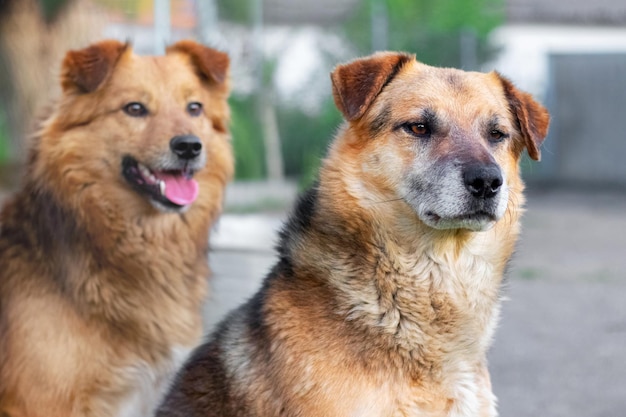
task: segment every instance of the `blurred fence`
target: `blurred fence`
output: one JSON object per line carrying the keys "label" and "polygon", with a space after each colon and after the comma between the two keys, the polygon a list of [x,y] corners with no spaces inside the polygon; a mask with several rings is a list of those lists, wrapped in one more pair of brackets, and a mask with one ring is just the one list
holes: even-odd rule
{"label": "blurred fence", "polygon": [[[90,42],[105,37],[131,41],[136,52],[142,54],[161,53],[165,45],[183,38],[194,38],[228,52],[232,63],[233,93],[231,97],[233,145],[236,152],[236,179],[298,180],[304,185],[312,180],[329,141],[342,119],[332,101],[329,73],[336,64],[377,49],[394,49],[415,52],[421,61],[436,65],[475,69],[494,52],[488,42],[488,33],[503,22],[504,0],[430,2],[422,0],[221,0],[0,0],[0,184],[3,184],[2,166],[10,166],[9,173],[25,159],[28,136],[40,111],[59,93],[57,74],[64,51],[84,47]],[[57,13],[46,20],[39,9],[46,4],[55,5]]]}
{"label": "blurred fence", "polygon": [[[0,14],[0,185],[3,181],[3,172],[15,172],[12,160],[23,161],[29,130],[38,111],[58,89],[57,72],[64,50],[85,46],[87,42],[104,36],[131,40],[137,53],[153,53],[155,44],[161,48],[169,41],[192,36],[229,52],[233,63],[232,128],[238,179],[297,179],[306,184],[314,177],[321,157],[341,118],[331,99],[328,73],[336,63],[370,52],[378,41],[393,49],[415,51],[420,60],[436,65],[476,68],[497,50],[487,40],[486,35],[504,22],[502,15],[483,4],[454,0],[436,5],[425,0],[320,0],[316,3],[300,0],[195,0],[62,0],[68,4],[54,21],[46,22],[37,12],[37,0],[12,0],[13,7]],[[626,187],[626,135],[624,111],[626,107],[626,54],[553,54],[549,58],[548,89],[545,98],[552,115],[551,133],[543,148],[542,164],[523,162],[525,179],[546,182]],[[528,74],[539,59],[533,55],[529,60],[513,59]],[[494,0],[494,7],[499,10],[505,1]],[[158,10],[170,10],[161,19]],[[551,49],[543,48],[542,60]],[[156,30],[162,26],[169,35]]]}

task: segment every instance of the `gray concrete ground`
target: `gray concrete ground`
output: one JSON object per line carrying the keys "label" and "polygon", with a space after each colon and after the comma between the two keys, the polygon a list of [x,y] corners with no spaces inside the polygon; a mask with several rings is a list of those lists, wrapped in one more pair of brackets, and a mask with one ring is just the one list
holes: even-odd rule
{"label": "gray concrete ground", "polygon": [[[509,273],[505,293],[508,299],[503,305],[502,318],[490,356],[490,365],[494,390],[499,399],[500,416],[511,417],[617,417],[626,415],[626,192],[606,192],[546,190],[529,193],[522,238]],[[214,270],[213,295],[207,306],[207,325],[209,329],[226,312],[254,293],[274,260],[273,248],[284,213],[260,215],[225,215],[214,236],[211,260]]]}

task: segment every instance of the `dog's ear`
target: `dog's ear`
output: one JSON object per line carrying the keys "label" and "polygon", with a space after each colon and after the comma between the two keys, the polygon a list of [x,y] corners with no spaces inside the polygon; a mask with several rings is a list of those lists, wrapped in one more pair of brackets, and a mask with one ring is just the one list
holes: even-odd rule
{"label": "dog's ear", "polygon": [[61,81],[62,88],[65,93],[71,92],[84,93],[94,92],[105,80],[112,71],[120,57],[129,47],[129,43],[123,43],[116,40],[106,40],[94,44],[86,48],[79,50],[68,51],[62,64]]}
{"label": "dog's ear", "polygon": [[415,59],[414,55],[404,53],[384,52],[379,52],[368,57],[357,59],[349,63],[337,66],[331,74],[332,85],[334,100],[338,108],[348,121],[356,120],[364,114],[378,94],[382,91],[383,87],[394,77],[404,63]]}
{"label": "dog's ear", "polygon": [[230,61],[227,54],[218,50],[204,46],[196,42],[189,40],[183,40],[172,45],[167,48],[167,52],[180,52],[188,54],[191,58],[193,64],[197,69],[202,77],[219,84],[223,83],[227,78],[229,69]]}
{"label": "dog's ear", "polygon": [[546,137],[548,130],[550,118],[548,111],[529,94],[519,90],[514,86],[510,80],[498,74],[503,86],[504,93],[509,103],[511,110],[515,116],[527,150],[530,157],[536,161],[540,160],[540,147]]}

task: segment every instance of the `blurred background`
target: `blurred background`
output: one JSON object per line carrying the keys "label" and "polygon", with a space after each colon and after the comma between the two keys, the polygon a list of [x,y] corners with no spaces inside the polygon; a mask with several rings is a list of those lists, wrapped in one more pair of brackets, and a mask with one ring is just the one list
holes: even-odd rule
{"label": "blurred background", "polygon": [[502,416],[615,417],[625,415],[626,393],[626,2],[620,0],[91,0],[0,0],[0,187],[5,193],[17,186],[31,132],[40,113],[59,95],[58,72],[63,53],[106,37],[131,41],[139,54],[161,54],[166,45],[184,38],[193,38],[231,54],[234,91],[231,98],[233,145],[236,157],[236,180],[227,190],[226,212],[213,236],[214,295],[207,305],[207,331],[228,310],[255,291],[274,259],[275,236],[298,191],[310,184],[341,117],[332,102],[329,73],[337,63],[383,49],[410,51],[426,64],[484,71],[496,69],[547,105],[552,115],[550,134],[542,149],[542,162],[521,161],[529,195],[522,239],[508,276],[502,324],[489,359]]}
{"label": "blurred background", "polygon": [[107,36],[132,41],[136,51],[143,54],[160,54],[168,43],[190,37],[229,52],[233,62],[233,141],[236,153],[238,180],[288,180],[304,186],[312,180],[330,137],[341,119],[330,97],[329,73],[337,63],[378,50],[390,49],[414,52],[424,63],[474,70],[498,70],[551,107],[553,122],[542,164],[523,163],[528,181],[626,187],[626,141],[623,134],[626,82],[626,3],[619,0],[474,0],[73,0],[0,0],[0,162],[3,182],[15,181],[12,175],[23,160],[33,122],[58,91],[57,75],[64,52]]}

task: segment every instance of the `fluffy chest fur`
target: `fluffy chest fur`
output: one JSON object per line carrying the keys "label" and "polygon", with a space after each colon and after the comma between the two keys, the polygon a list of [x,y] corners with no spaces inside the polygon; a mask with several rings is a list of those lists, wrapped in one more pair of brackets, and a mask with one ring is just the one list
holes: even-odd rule
{"label": "fluffy chest fur", "polygon": [[395,384],[379,384],[377,395],[364,397],[358,403],[363,412],[354,415],[385,415],[386,411],[391,416],[440,416],[443,410],[449,417],[477,415],[482,407],[491,407],[496,402],[488,388],[490,380],[481,374],[485,356],[495,328],[499,312],[498,291],[500,277],[491,265],[484,260],[470,255],[455,260],[439,259],[425,255],[419,259],[402,259],[382,261],[377,265],[376,279],[355,292],[345,287],[340,290],[350,296],[352,306],[347,316],[353,325],[365,328],[372,345],[382,347],[387,357],[375,371],[374,380],[396,380]]}
{"label": "fluffy chest fur", "polygon": [[[368,205],[348,191],[340,198],[335,194],[330,199],[325,189],[321,188],[311,196],[316,205],[295,214],[308,221],[292,224],[287,237],[289,247],[307,247],[306,254],[294,252],[288,255],[296,265],[295,276],[317,276],[330,287],[329,293],[319,298],[326,300],[324,305],[311,305],[301,318],[322,316],[331,305],[337,321],[327,324],[324,328],[338,328],[336,337],[343,341],[339,348],[344,351],[333,368],[333,374],[320,379],[337,379],[324,385],[344,391],[346,380],[357,386],[355,374],[362,373],[363,386],[351,390],[356,399],[347,415],[416,416],[446,416],[495,415],[495,402],[486,368],[486,355],[499,317],[501,280],[518,232],[518,215],[511,211],[492,229],[478,233],[464,230],[438,231],[422,226],[401,201]],[[307,332],[316,333],[313,344],[333,337],[308,327]],[[318,344],[320,358],[325,357],[326,345]],[[342,367],[342,362],[351,363],[342,374],[334,369]],[[290,308],[298,308],[295,296]],[[345,206],[353,207],[346,213]]]}
{"label": "fluffy chest fur", "polygon": [[335,276],[330,279],[337,285],[338,297],[346,301],[344,313],[349,326],[365,333],[371,349],[369,363],[379,363],[367,371],[375,375],[367,380],[387,381],[396,380],[395,384],[379,384],[377,395],[363,397],[359,407],[375,409],[381,405],[381,399],[387,399],[382,409],[388,410],[392,416],[441,415],[441,410],[448,410],[448,416],[476,415],[482,403],[494,404],[488,385],[488,378],[481,376],[484,358],[492,337],[499,313],[499,290],[501,272],[480,254],[471,253],[470,246],[457,253],[442,252],[437,254],[426,251],[420,254],[394,256],[378,252],[372,274],[351,277]]}
{"label": "fluffy chest fur", "polygon": [[[296,251],[284,254],[290,265],[285,274],[270,280],[266,314],[270,317],[271,350],[278,357],[286,356],[293,374],[304,375],[295,386],[306,386],[306,397],[316,398],[317,404],[341,391],[343,401],[327,403],[327,415],[380,416],[450,416],[495,415],[495,400],[491,392],[485,357],[499,314],[499,289],[506,260],[518,227],[505,222],[517,220],[513,215],[501,224],[510,232],[504,240],[495,238],[504,234],[499,227],[480,233],[460,231],[420,231],[408,234],[407,223],[388,222],[376,212],[361,207],[344,216],[341,211],[351,196],[344,196],[342,206],[328,205],[324,188],[310,194],[313,205],[302,204],[294,217],[301,221],[291,223],[284,237],[289,248],[306,247],[306,252]],[[296,322],[302,327],[290,330]],[[397,212],[395,218],[407,219]],[[421,226],[415,221],[413,231]]]}
{"label": "fluffy chest fur", "polygon": [[498,290],[501,278],[500,272],[481,255],[471,253],[470,248],[464,248],[458,253],[426,251],[421,253],[403,254],[377,253],[372,277],[363,276],[363,282],[355,285],[355,280],[336,279],[341,289],[350,299],[351,308],[348,316],[352,319],[362,321],[365,325],[393,336],[393,342],[410,356],[412,350],[419,349],[422,356],[445,354],[450,355],[474,356],[484,353],[493,328],[498,308]]}

